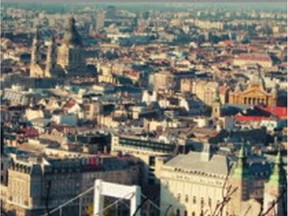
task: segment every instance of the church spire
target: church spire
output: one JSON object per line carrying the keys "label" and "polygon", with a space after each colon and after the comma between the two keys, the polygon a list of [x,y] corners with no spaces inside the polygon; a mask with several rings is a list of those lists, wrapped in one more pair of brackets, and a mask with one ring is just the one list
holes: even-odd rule
{"label": "church spire", "polygon": [[244,146],[244,144],[242,144],[240,151],[239,150],[237,165],[234,171],[234,176],[236,177],[243,178],[247,178],[249,174],[249,171],[247,165],[247,161],[246,163],[247,158]]}
{"label": "church spire", "polygon": [[221,101],[219,91],[219,87],[217,87],[216,92],[215,98],[213,103],[212,106],[212,113],[211,113],[213,118],[217,118],[221,117]]}
{"label": "church spire", "polygon": [[268,183],[280,185],[283,184],[285,184],[286,179],[285,176],[285,171],[284,171],[282,166],[283,164],[282,158],[280,150],[279,150],[275,159],[274,167],[273,169]]}
{"label": "church spire", "polygon": [[33,41],[32,48],[31,59],[31,63],[34,64],[38,64],[40,61],[41,60],[40,49],[41,44],[40,37],[39,27],[37,25],[36,29],[35,34]]}
{"label": "church spire", "polygon": [[63,42],[68,45],[77,46],[82,46],[82,41],[81,37],[76,29],[76,25],[75,24],[76,22],[74,16],[70,17],[67,30],[66,31],[63,38]]}
{"label": "church spire", "polygon": [[50,77],[52,76],[51,73],[55,68],[57,63],[57,47],[56,40],[54,35],[52,35],[51,39],[47,52],[47,61],[45,71],[45,75],[46,77]]}

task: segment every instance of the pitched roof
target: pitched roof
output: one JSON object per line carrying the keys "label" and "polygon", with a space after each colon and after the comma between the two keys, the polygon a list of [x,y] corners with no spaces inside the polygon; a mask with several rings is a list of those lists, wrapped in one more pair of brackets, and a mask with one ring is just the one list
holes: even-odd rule
{"label": "pitched roof", "polygon": [[70,99],[65,105],[64,103],[63,109],[69,109],[71,108],[76,104],[78,103],[73,99]]}
{"label": "pitched roof", "polygon": [[191,152],[185,155],[179,155],[173,158],[164,165],[166,166],[181,169],[195,171],[219,175],[226,176],[230,169],[232,161],[229,160],[227,156],[221,155],[212,155],[211,159],[209,161],[205,161],[201,160],[201,153],[197,152]]}
{"label": "pitched roof", "polygon": [[258,54],[242,54],[237,57],[235,58],[240,60],[255,61],[271,61],[271,59],[268,55]]}
{"label": "pitched roof", "polygon": [[287,118],[288,110],[288,108],[286,107],[266,107],[265,110],[271,113],[271,114],[276,116],[279,117]]}

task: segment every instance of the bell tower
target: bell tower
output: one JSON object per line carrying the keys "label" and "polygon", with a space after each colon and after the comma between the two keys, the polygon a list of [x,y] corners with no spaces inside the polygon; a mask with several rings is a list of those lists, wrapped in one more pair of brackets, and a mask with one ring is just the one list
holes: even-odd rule
{"label": "bell tower", "polygon": [[221,117],[221,102],[220,98],[219,89],[217,88],[216,92],[216,96],[213,103],[212,104],[212,118],[214,118],[219,119],[217,118]]}
{"label": "bell tower", "polygon": [[285,205],[287,202],[287,184],[286,175],[285,171],[283,167],[283,163],[282,159],[281,152],[279,151],[276,157],[273,169],[270,177],[267,183],[265,183],[264,190],[264,202],[263,204],[264,208],[263,212],[266,213],[267,211],[267,215],[276,216],[282,216],[287,215]]}
{"label": "bell tower", "polygon": [[36,30],[34,39],[33,39],[31,56],[30,73],[30,77],[35,78],[40,78],[44,77],[44,73],[43,69],[42,69],[40,64],[41,60],[41,52],[40,54],[41,43],[40,38],[39,29],[37,26]]}
{"label": "bell tower", "polygon": [[51,77],[53,76],[53,72],[55,71],[57,63],[57,46],[55,38],[55,36],[52,36],[48,49],[47,54],[47,61],[45,71],[45,77]]}
{"label": "bell tower", "polygon": [[66,72],[69,75],[77,74],[77,76],[81,75],[81,71],[82,73],[84,68],[85,71],[86,64],[85,60],[84,53],[85,52],[82,45],[82,41],[81,37],[76,29],[75,20],[72,16],[69,20],[68,26],[63,38],[62,43],[58,50],[57,60],[57,64],[63,68]]}
{"label": "bell tower", "polygon": [[41,60],[40,48],[41,44],[40,38],[39,27],[36,28],[35,36],[33,40],[32,47],[31,60],[31,64],[39,64]]}
{"label": "bell tower", "polygon": [[247,157],[244,145],[244,143],[243,143],[239,152],[238,156],[238,160],[235,167],[231,177],[231,187],[236,188],[235,192],[231,195],[231,206],[230,210],[233,215],[241,215],[243,210],[241,206],[243,202],[249,200],[250,196],[249,192],[250,190],[250,182],[251,178],[247,161]]}

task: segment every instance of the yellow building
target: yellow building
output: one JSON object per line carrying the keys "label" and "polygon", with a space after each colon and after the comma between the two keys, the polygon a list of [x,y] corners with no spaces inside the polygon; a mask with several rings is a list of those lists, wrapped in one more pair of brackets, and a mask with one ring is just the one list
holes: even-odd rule
{"label": "yellow building", "polygon": [[273,89],[269,92],[265,89],[264,84],[259,80],[251,80],[249,84],[245,90],[241,89],[240,85],[237,85],[235,91],[229,94],[229,103],[234,104],[239,104],[255,106],[255,105],[274,106],[276,106],[277,96],[277,91],[275,88]]}

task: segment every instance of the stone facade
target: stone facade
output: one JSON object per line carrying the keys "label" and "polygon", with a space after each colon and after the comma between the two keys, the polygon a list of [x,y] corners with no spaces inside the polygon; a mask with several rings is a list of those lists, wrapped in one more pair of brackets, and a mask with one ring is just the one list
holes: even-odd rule
{"label": "stone facade", "polygon": [[[103,158],[89,157],[91,158],[73,159],[52,159],[39,161],[14,159],[11,166],[8,170],[8,176],[9,180],[7,186],[1,185],[1,193],[5,195],[1,197],[4,211],[14,213],[11,215],[24,216],[38,216],[45,213],[47,208],[51,210],[55,208],[76,196],[82,192],[93,186],[96,179],[102,179],[109,182],[115,182],[130,185],[139,183],[140,164],[134,160],[130,161],[121,160],[114,157]],[[69,205],[69,208],[62,208],[63,215],[79,216],[79,200]],[[81,215],[85,215],[85,210],[87,206],[93,202],[93,190],[90,194],[85,195],[81,201],[82,213]],[[58,212],[50,215],[59,215],[59,210]]]}
{"label": "stone facade", "polygon": [[32,52],[32,56],[30,70],[30,77],[35,78],[49,78],[53,77],[57,78],[71,76],[81,76],[89,74],[86,70],[85,50],[83,48],[82,44],[82,40],[79,34],[76,29],[75,24],[75,20],[72,16],[69,20],[69,24],[67,28],[59,48],[57,45],[53,35],[48,47],[47,54],[46,64],[42,64],[40,56],[41,56],[40,49],[41,45],[39,32],[37,29],[35,37],[33,41]]}
{"label": "stone facade", "polygon": [[[261,210],[261,206],[267,206],[263,203],[263,199],[268,201],[268,197],[273,196],[274,201],[278,197],[279,193],[273,194],[264,183],[271,174],[270,164],[266,162],[251,162],[252,158],[247,157],[243,147],[240,150],[237,163],[227,156],[221,155],[213,155],[208,148],[203,148],[207,149],[200,153],[196,152],[191,152],[186,155],[179,155],[164,164],[160,170],[161,192],[161,201],[160,205],[161,211],[161,216],[166,214],[167,211],[173,211],[176,216],[185,215],[220,215],[220,211],[225,215],[243,215],[247,212],[247,215],[257,215]],[[283,183],[277,183],[275,188],[283,186]],[[278,211],[283,210],[283,206],[279,206]],[[228,202],[223,202],[224,199],[228,199]],[[284,173],[282,179],[286,178]],[[221,205],[224,208],[221,210]]]}
{"label": "stone facade", "polygon": [[255,105],[274,106],[276,106],[277,97],[277,93],[276,91],[272,91],[270,92],[266,91],[262,84],[258,82],[254,83],[255,82],[250,82],[247,88],[248,89],[243,90],[240,88],[236,88],[236,90],[229,95],[229,103],[234,104],[239,104],[255,106]]}

